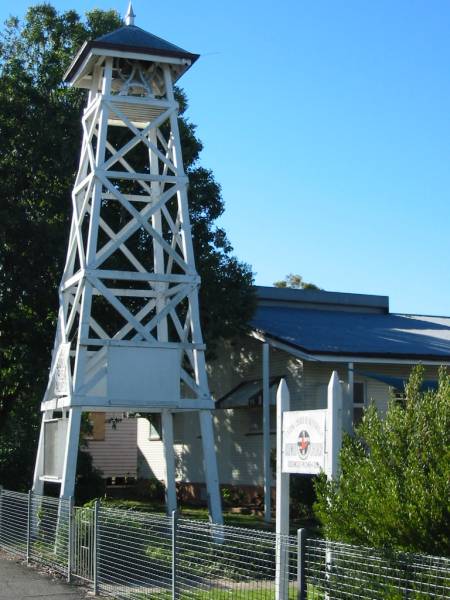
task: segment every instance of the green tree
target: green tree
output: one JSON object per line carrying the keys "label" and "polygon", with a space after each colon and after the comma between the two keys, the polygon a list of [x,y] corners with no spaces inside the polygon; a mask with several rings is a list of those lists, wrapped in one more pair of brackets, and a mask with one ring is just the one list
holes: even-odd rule
{"label": "green tree", "polygon": [[280,288],[308,289],[315,290],[320,290],[321,288],[312,283],[304,281],[303,277],[297,274],[293,274],[291,273],[286,276],[284,280],[274,282],[273,286]]}
{"label": "green tree", "polygon": [[[70,89],[62,82],[64,72],[82,43],[120,26],[122,22],[117,12],[95,10],[87,13],[84,21],[74,9],[60,14],[48,3],[30,7],[22,23],[15,17],[7,21],[0,40],[0,174],[2,185],[0,208],[0,482],[20,488],[29,484],[36,449],[40,402],[47,382],[58,300],[57,291],[62,271],[69,231],[71,208],[70,195],[76,171],[82,135],[80,121],[85,99],[85,91]],[[200,300],[205,340],[210,348],[218,337],[230,337],[245,329],[255,305],[252,287],[253,276],[250,268],[235,258],[225,232],[214,224],[224,209],[220,188],[212,173],[198,163],[202,145],[195,134],[195,127],[183,114],[187,107],[185,95],[179,90],[178,97],[181,107],[180,126],[186,170],[190,179],[189,197],[198,272],[202,278]]]}
{"label": "green tree", "polygon": [[384,418],[373,405],[368,408],[353,438],[347,437],[340,454],[341,476],[337,482],[327,482],[325,477],[321,475],[316,484],[318,499],[314,508],[328,538],[352,543],[439,555],[450,555],[450,375],[442,368],[440,372],[438,389],[434,391],[422,391],[423,367],[418,367],[413,371],[406,389],[406,400],[403,404],[392,400]]}

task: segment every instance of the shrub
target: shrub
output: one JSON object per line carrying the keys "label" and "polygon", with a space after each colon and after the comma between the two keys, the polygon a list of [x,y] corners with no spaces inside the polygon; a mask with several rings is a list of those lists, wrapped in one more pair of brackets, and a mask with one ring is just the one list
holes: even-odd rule
{"label": "shrub", "polygon": [[165,493],[166,491],[164,483],[159,480],[155,478],[149,479],[139,479],[133,487],[133,495],[140,500],[145,501],[151,501],[160,503],[165,501]]}
{"label": "shrub", "polygon": [[352,543],[439,555],[450,555],[450,375],[442,368],[439,374],[439,385],[436,391],[422,391],[423,367],[416,367],[406,387],[406,400],[403,405],[391,400],[386,415],[383,419],[373,405],[368,408],[353,438],[346,437],[340,454],[341,476],[336,482],[327,482],[324,476],[319,477],[316,484],[317,498],[315,510],[328,538]]}
{"label": "shrub", "polygon": [[314,484],[315,477],[311,475],[292,475],[290,478],[290,500],[292,516],[299,518],[309,519],[313,519],[313,506],[316,499]]}
{"label": "shrub", "polygon": [[77,471],[77,476],[75,494],[75,500],[78,505],[82,505],[94,498],[104,496],[105,492],[105,482],[100,471],[93,466],[93,460],[91,455],[85,451],[81,450],[78,452]]}

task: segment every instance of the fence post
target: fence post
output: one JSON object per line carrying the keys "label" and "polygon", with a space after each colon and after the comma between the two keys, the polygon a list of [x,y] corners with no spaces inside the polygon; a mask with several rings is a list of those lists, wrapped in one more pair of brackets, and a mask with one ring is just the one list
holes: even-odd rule
{"label": "fence post", "polygon": [[73,512],[73,499],[70,495],[68,502],[68,559],[67,582],[69,583],[71,582],[73,565]]}
{"label": "fence post", "polygon": [[171,525],[172,541],[172,600],[178,600],[177,570],[178,557],[177,548],[177,540],[178,518],[178,511],[173,509],[172,514],[172,521]]}
{"label": "fence post", "polygon": [[277,417],[276,450],[277,455],[276,464],[276,543],[275,566],[275,600],[287,600],[289,593],[289,550],[287,542],[287,537],[289,533],[289,473],[283,473],[282,467],[283,421],[283,414],[289,410],[290,402],[290,394],[285,379],[281,379],[277,392]]}
{"label": "fence post", "polygon": [[306,536],[306,529],[302,528],[297,530],[297,584],[298,588],[297,593],[297,600],[306,600],[307,596],[306,580],[305,573],[305,558]]}
{"label": "fence post", "polygon": [[28,493],[27,506],[27,531],[26,554],[26,558],[27,566],[30,562],[31,550],[31,535],[32,513],[32,492],[30,489]]}
{"label": "fence post", "polygon": [[2,514],[3,498],[2,493],[3,495],[3,487],[4,486],[0,485],[0,549],[2,545]]}
{"label": "fence post", "polygon": [[97,499],[94,504],[94,528],[93,551],[93,575],[94,595],[98,595],[98,533],[98,528],[99,506],[99,502]]}
{"label": "fence post", "polygon": [[2,520],[3,502],[3,487],[4,486],[0,485],[0,549],[2,546]]}

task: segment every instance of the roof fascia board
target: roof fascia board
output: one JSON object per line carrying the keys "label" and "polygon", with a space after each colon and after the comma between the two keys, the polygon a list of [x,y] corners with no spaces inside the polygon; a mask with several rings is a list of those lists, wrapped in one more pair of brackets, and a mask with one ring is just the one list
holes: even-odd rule
{"label": "roof fascia board", "polygon": [[[77,53],[69,66],[66,70],[63,76],[63,81],[66,81],[74,66],[83,54],[85,50],[88,45],[88,41],[85,41]],[[80,69],[84,66],[87,61],[89,57],[89,52],[76,71],[74,75],[78,75]],[[72,77],[69,83],[73,81],[74,77]]]}
{"label": "roof fascia board", "polygon": [[259,331],[253,330],[249,333],[252,337],[264,343],[269,343],[269,345],[280,350],[282,350],[302,360],[321,362],[321,358],[317,358],[310,354],[301,351],[292,346],[291,346],[280,341],[265,335]]}
{"label": "roof fascia board", "polygon": [[418,365],[418,364],[431,366],[450,365],[450,361],[446,360],[410,359],[389,358],[377,357],[366,357],[355,355],[356,356],[348,355],[321,355],[320,358],[316,357],[315,360],[320,360],[324,362],[341,362],[346,363],[348,362],[374,364],[381,364]]}
{"label": "roof fascia board", "polygon": [[385,364],[414,365],[421,364],[427,366],[438,366],[443,365],[450,366],[450,360],[408,359],[391,358],[375,357],[367,357],[355,355],[340,355],[326,354],[316,355],[300,351],[295,347],[266,335],[259,331],[252,330],[250,333],[252,337],[262,342],[266,342],[273,347],[284,351],[297,358],[304,360],[318,362],[346,363],[351,362],[369,364]]}
{"label": "roof fascia board", "polygon": [[[85,76],[84,72],[88,67],[89,63],[92,58],[92,54],[88,53],[80,65],[77,69],[73,74],[68,82],[70,87],[74,87],[74,83],[82,77]],[[82,54],[83,47],[77,56],[74,60],[72,64],[66,72],[63,77],[63,81],[66,81],[68,76],[71,71],[72,67],[76,62],[78,60],[78,56]]]}
{"label": "roof fascia board", "polygon": [[156,62],[174,64],[185,66],[190,66],[192,62],[190,59],[184,58],[178,58],[170,56],[165,56],[158,54],[152,54],[119,50],[100,48],[92,48],[91,53],[92,55],[117,57]]}
{"label": "roof fascia board", "polygon": [[126,58],[144,61],[165,63],[182,66],[189,68],[193,62],[186,58],[180,58],[143,53],[98,48],[92,47],[80,65],[72,75],[71,70],[77,59],[82,53],[84,46],[62,78],[66,80],[67,75],[71,74],[69,85],[74,86],[75,82],[87,75],[85,72],[89,67],[91,62],[94,57],[102,57],[100,58],[111,57]]}

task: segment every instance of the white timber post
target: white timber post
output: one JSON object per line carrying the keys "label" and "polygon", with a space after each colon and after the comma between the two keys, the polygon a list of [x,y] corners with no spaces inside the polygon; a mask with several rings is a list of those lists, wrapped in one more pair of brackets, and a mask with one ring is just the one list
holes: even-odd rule
{"label": "white timber post", "polygon": [[[82,341],[89,338],[89,331],[91,324],[91,311],[93,291],[93,283],[87,276],[80,306],[80,322],[78,334],[77,348],[74,377],[74,390],[76,394],[82,384],[86,366],[87,356],[87,350]],[[95,269],[101,205],[102,183],[94,175],[94,187],[92,195],[92,204],[90,210],[90,217],[86,255],[86,269]],[[104,103],[101,105],[98,126],[97,144],[95,158],[95,172],[99,172],[105,161],[109,109]],[[113,58],[106,58],[102,82],[102,95],[109,95],[111,88]]]}
{"label": "white timber post", "polygon": [[337,479],[339,471],[339,454],[342,442],[342,417],[343,399],[342,388],[337,371],[333,371],[328,385],[327,396],[328,403],[327,408],[327,426],[326,437],[327,459],[327,469],[326,474],[329,479]]}
{"label": "white timber post", "polygon": [[[154,273],[165,274],[164,255],[164,251],[158,240],[153,239],[154,263]],[[158,282],[153,284],[156,291],[156,312],[159,313],[166,307],[165,294],[167,288],[167,284],[163,282]],[[168,342],[168,335],[167,318],[163,318],[157,325],[158,340]],[[150,174],[159,176],[158,156],[149,147],[149,152]],[[162,237],[163,235],[161,210],[156,210],[152,216],[152,226]],[[161,194],[161,187],[159,181],[152,181],[150,184],[153,205],[157,203]],[[158,144],[157,132],[155,129],[151,129],[148,135],[149,140],[156,149]]]}
{"label": "white timber post", "polygon": [[176,484],[175,477],[175,463],[174,448],[173,425],[173,413],[167,409],[163,409],[161,414],[162,432],[164,452],[166,468],[166,504],[167,514],[170,516],[176,510],[177,506]]}
{"label": "white timber post", "polygon": [[[167,514],[171,515],[177,508],[175,472],[174,440],[173,435],[173,413],[163,408],[161,415],[163,444],[164,448],[166,482],[166,506]],[[165,274],[164,257],[164,251],[158,240],[153,239],[154,263],[154,273]],[[165,309],[166,305],[165,293],[168,285],[162,281],[153,283],[156,293],[156,313],[158,314]],[[168,343],[168,331],[167,318],[162,318],[157,325],[157,337],[160,342]],[[158,157],[153,150],[149,147],[149,154],[150,174],[159,176]],[[161,209],[152,214],[152,226],[159,235],[163,236]],[[151,181],[150,186],[153,204],[157,203],[161,194],[161,187],[159,181]],[[154,148],[158,148],[157,130],[152,128],[147,136]]]}
{"label": "white timber post", "polygon": [[349,361],[348,366],[347,380],[348,384],[346,387],[345,393],[343,393],[342,423],[342,430],[351,435],[353,431],[353,416],[354,394],[354,363]]}
{"label": "white timber post", "polygon": [[[75,494],[75,482],[82,409],[78,407],[69,409],[69,420],[67,429],[62,480],[59,497],[67,499]],[[91,283],[87,277],[80,310],[80,325],[78,335],[78,348],[74,378],[74,385],[75,393],[79,390],[86,366],[87,352],[83,340],[88,338],[91,321],[90,317],[93,291]],[[100,181],[95,181],[94,186],[88,236],[86,258],[86,267],[91,269],[95,267],[96,256],[101,204],[102,185]],[[103,165],[105,158],[108,121],[108,109],[104,104],[101,108],[101,115],[99,120],[98,141],[95,159],[95,166],[98,170]],[[108,57],[105,62],[102,85],[102,95],[110,94],[113,59]]]}
{"label": "white timber post", "polygon": [[74,496],[79,439],[81,421],[82,409],[78,407],[70,408],[64,451],[64,458],[62,480],[60,491],[60,498],[68,499],[72,496]]}
{"label": "white timber post", "polygon": [[223,524],[223,516],[222,512],[220,490],[216,455],[214,433],[212,415],[210,410],[200,410],[200,422],[204,460],[204,464],[207,487],[208,502],[210,511],[210,517],[213,522],[217,524]]}
{"label": "white timber post", "polygon": [[[343,399],[342,386],[337,371],[333,371],[328,385],[327,394],[327,407],[326,446],[327,450],[326,461],[326,473],[329,480],[336,480],[339,475],[339,453],[342,445],[343,405]],[[326,580],[329,581],[333,566],[333,552],[330,544],[327,544],[325,554]],[[329,600],[331,595],[327,592],[324,597]]]}
{"label": "white timber post", "polygon": [[282,473],[283,413],[289,410],[290,406],[290,396],[287,384],[285,380],[281,379],[277,392],[277,402],[276,463],[277,467],[276,472],[276,563],[275,596],[276,600],[287,600],[288,596],[288,588],[289,560],[288,547],[285,536],[289,536],[289,473]]}
{"label": "white timber post", "polygon": [[43,412],[42,415],[41,426],[40,430],[38,446],[37,455],[34,473],[33,483],[32,490],[35,494],[43,495],[44,486],[44,482],[41,478],[44,474],[44,434],[45,426],[46,412]]}
{"label": "white timber post", "polygon": [[[207,494],[211,520],[218,524],[223,524],[222,507],[215,445],[213,419],[211,410],[200,410],[199,414]],[[187,193],[187,185],[180,185],[177,194],[178,207],[181,220],[181,243],[185,259],[191,270],[191,274],[195,274],[195,259],[192,240]],[[194,348],[192,352],[195,381],[205,399],[210,397],[206,371],[204,352]],[[189,309],[191,320],[190,325],[193,343],[203,344],[199,315],[199,311],[197,287],[193,287],[189,297]],[[170,115],[170,124],[173,141],[173,161],[181,176],[184,172],[181,150],[181,143],[178,125],[178,114],[174,110]],[[175,99],[173,88],[173,83],[170,68],[166,65],[163,70],[167,98],[169,102],[174,103]]]}
{"label": "white timber post", "polygon": [[270,375],[270,346],[266,341],[263,345],[263,461],[264,483],[264,518],[266,522],[270,522],[271,518],[271,475],[270,454],[271,450],[270,437],[270,387],[269,383]]}

